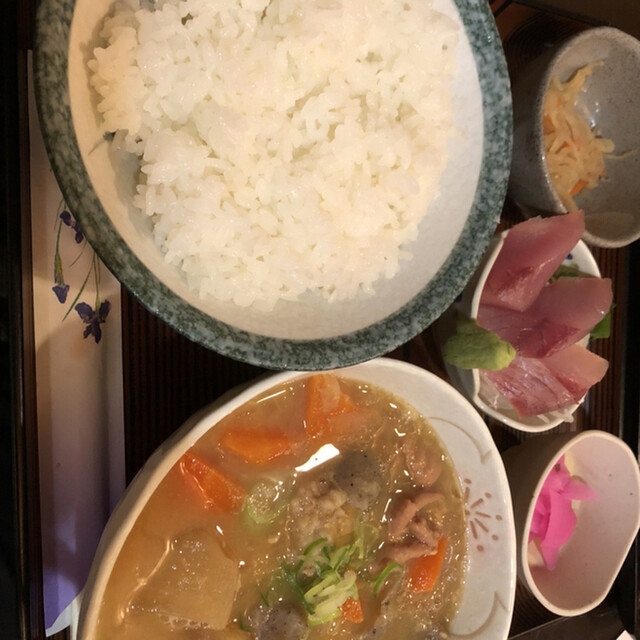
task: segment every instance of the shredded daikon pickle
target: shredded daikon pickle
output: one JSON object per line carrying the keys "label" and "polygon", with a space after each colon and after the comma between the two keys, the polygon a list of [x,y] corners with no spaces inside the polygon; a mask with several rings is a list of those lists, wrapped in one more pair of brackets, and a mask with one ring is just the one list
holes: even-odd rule
{"label": "shredded daikon pickle", "polygon": [[585,80],[592,72],[597,63],[591,63],[577,70],[570,80],[562,84],[557,77],[553,77],[546,95],[544,108],[543,127],[547,165],[551,179],[564,206],[571,212],[579,209],[574,200],[574,196],[580,192],[589,190],[597,186],[599,179],[605,174],[604,155],[614,151],[613,141],[598,136],[594,129],[576,110],[575,106],[577,97],[584,85]]}

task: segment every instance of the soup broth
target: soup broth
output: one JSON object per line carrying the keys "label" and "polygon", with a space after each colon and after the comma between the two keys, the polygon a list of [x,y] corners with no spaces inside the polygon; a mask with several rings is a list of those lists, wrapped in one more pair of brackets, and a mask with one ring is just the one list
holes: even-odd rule
{"label": "soup broth", "polygon": [[408,640],[444,637],[458,607],[464,576],[466,546],[464,506],[458,478],[446,450],[425,419],[406,403],[374,386],[321,373],[273,389],[235,411],[213,427],[181,458],[159,485],[137,519],[115,563],[100,607],[96,640],[210,639],[215,640],[295,640],[401,638]]}

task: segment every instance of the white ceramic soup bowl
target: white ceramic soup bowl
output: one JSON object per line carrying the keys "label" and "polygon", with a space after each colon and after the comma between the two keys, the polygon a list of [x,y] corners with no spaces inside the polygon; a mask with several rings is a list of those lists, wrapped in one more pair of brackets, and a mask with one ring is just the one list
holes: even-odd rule
{"label": "white ceramic soup bowl", "polygon": [[[503,456],[510,484],[514,508],[518,551],[518,578],[547,609],[561,616],[581,615],[599,605],[608,593],[637,534],[640,523],[640,475],[637,458],[624,441],[606,432],[591,430],[579,433],[557,434],[539,436],[507,451]],[[598,499],[573,503],[577,516],[577,524],[572,536],[560,552],[556,566],[553,571],[538,563],[529,562],[529,532],[537,498],[548,474],[562,455],[569,471],[583,480],[597,495]]]}
{"label": "white ceramic soup bowl", "polygon": [[435,0],[434,7],[451,17],[459,25],[458,70],[452,85],[454,121],[459,134],[451,140],[448,165],[438,187],[438,194],[418,228],[417,237],[405,247],[414,257],[403,262],[393,279],[376,281],[372,295],[362,292],[347,300],[329,303],[322,295],[304,295],[296,301],[279,301],[271,312],[199,296],[188,284],[178,268],[167,262],[152,238],[151,220],[133,206],[138,158],[118,155],[103,138],[95,96],[90,87],[88,65],[95,47],[104,43],[100,38],[101,24],[115,0],[44,0],[39,4],[34,62],[34,79],[42,129],[52,166],[66,200],[86,236],[110,271],[153,313],[191,339],[222,354],[271,369],[321,370],[353,364],[387,353],[422,331],[446,309],[474,271],[495,229],[506,193],[511,145],[511,96],[503,51],[488,4],[471,0]]}
{"label": "white ceramic soup bowl", "polygon": [[[453,384],[470,399],[480,411],[510,427],[525,432],[538,433],[549,430],[566,421],[570,420],[580,404],[573,404],[563,409],[528,417],[520,417],[514,409],[508,406],[494,407],[482,398],[479,369],[464,370],[444,362],[447,372]],[[497,258],[508,230],[494,238],[480,266],[460,296],[442,318],[442,333],[444,338],[455,331],[456,318],[458,314],[476,320],[483,289],[488,276]],[[591,252],[583,241],[579,241],[571,252],[563,262],[564,266],[571,266],[591,276],[600,277],[600,270]],[[584,338],[582,344],[587,345],[588,338]]]}
{"label": "white ceramic soup bowl", "polygon": [[[481,640],[506,639],[510,625],[515,591],[515,537],[509,488],[500,456],[484,423],[470,404],[453,388],[435,375],[413,365],[390,359],[377,359],[338,371],[337,375],[373,384],[402,398],[426,417],[448,450],[459,476],[468,515],[468,559],[461,607],[451,626],[452,634]],[[288,372],[264,377],[247,387],[232,391],[195,415],[155,452],[134,479],[106,525],[81,600],[76,636],[82,640],[93,640],[100,606],[110,574],[121,548],[138,516],[159,483],[184,452],[220,420],[245,403],[273,387],[308,374]]]}

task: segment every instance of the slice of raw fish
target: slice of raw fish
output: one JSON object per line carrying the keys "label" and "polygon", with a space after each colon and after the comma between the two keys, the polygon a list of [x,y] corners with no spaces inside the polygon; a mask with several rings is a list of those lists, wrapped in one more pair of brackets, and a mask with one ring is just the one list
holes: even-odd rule
{"label": "slice of raw fish", "polygon": [[480,376],[488,379],[503,396],[507,398],[520,417],[527,417],[545,413],[568,406],[575,402],[571,394],[539,359],[516,356],[509,366],[497,371],[480,370]]}
{"label": "slice of raw fish", "polygon": [[529,307],[537,297],[541,289],[572,250],[584,232],[584,215],[582,211],[544,218],[538,217],[530,219],[511,228],[505,238],[503,245],[486,281],[480,303],[521,311]]}
{"label": "slice of raw fish", "polygon": [[495,333],[514,347],[519,355],[529,358],[542,358],[562,350],[582,339],[608,313],[612,300],[611,279],[562,277],[543,287],[538,297],[530,307],[523,312],[481,304],[478,310],[478,323],[483,327]]}
{"label": "slice of raw fish", "polygon": [[609,364],[607,360],[590,351],[584,347],[576,344],[543,359],[542,362],[554,376],[568,391],[572,396],[574,402],[578,403],[584,396],[589,388],[601,380],[607,371]]}

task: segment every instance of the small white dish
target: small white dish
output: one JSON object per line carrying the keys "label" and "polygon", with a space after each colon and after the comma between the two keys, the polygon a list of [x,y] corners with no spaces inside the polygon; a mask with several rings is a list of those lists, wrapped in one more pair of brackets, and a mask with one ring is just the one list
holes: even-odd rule
{"label": "small white dish", "polygon": [[[524,432],[541,432],[551,429],[568,420],[580,404],[574,404],[563,409],[528,417],[520,417],[512,407],[506,406],[497,409],[489,405],[481,396],[481,389],[479,369],[464,370],[444,362],[447,372],[453,384],[468,397],[480,411],[510,427]],[[494,238],[480,266],[459,298],[443,317],[443,338],[455,332],[456,317],[461,316],[477,319],[481,295],[487,278],[503,244],[507,231]],[[589,275],[597,277],[601,275],[597,264],[586,244],[580,240],[562,264],[572,266]],[[581,342],[585,345],[588,341],[588,337]]]}
{"label": "small white dish", "polygon": [[[426,417],[445,445],[458,472],[466,504],[468,535],[467,568],[461,606],[451,625],[452,637],[472,637],[476,640],[499,640],[508,638],[515,594],[516,552],[512,506],[507,479],[500,455],[483,421],[470,404],[450,385],[434,374],[405,362],[382,358],[337,371],[337,375],[376,385],[402,398]],[[278,385],[308,375],[300,372],[285,372],[263,377],[247,387],[230,392],[192,417],[157,450],[133,480],[104,530],[81,601],[77,633],[78,639],[93,640],[104,591],[119,552],[141,511],[160,482],[188,448],[224,417],[253,398]]]}
{"label": "small white dish", "polygon": [[[518,577],[544,606],[552,612],[562,616],[580,615],[596,607],[607,595],[622,565],[640,526],[640,474],[636,457],[629,447],[620,439],[608,433],[596,430],[577,433],[546,435],[530,439],[524,443],[507,451],[503,456],[512,492],[518,550]],[[547,476],[563,454],[570,472],[583,480],[598,496],[597,500],[582,501],[573,506],[577,516],[577,524],[572,536],[560,551],[555,569],[549,570],[543,565],[531,566],[528,559],[530,526],[537,498]]]}

